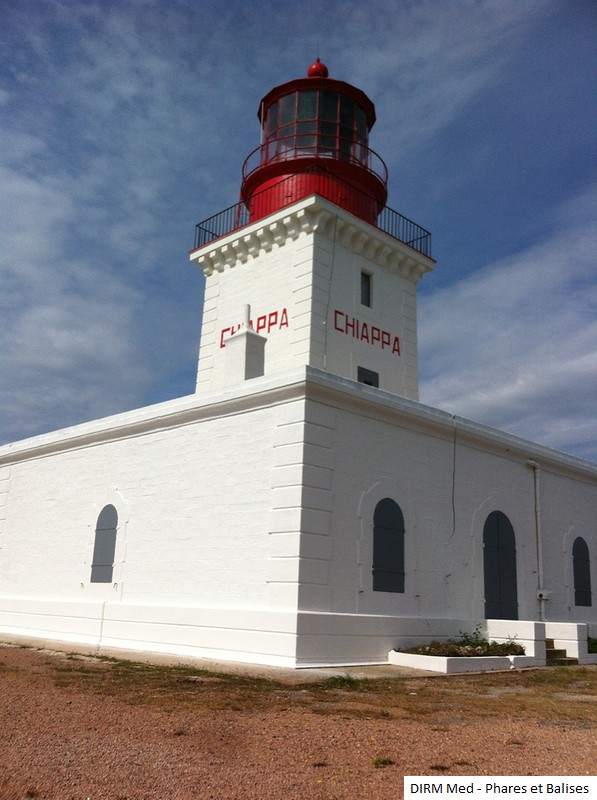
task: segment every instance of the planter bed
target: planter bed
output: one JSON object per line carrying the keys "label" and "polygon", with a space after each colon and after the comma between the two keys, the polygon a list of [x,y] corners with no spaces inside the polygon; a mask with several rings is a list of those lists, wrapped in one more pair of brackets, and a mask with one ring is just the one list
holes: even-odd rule
{"label": "planter bed", "polygon": [[536,666],[540,666],[540,661],[532,656],[519,655],[507,656],[478,656],[466,657],[422,655],[397,651],[390,651],[388,655],[388,662],[395,665],[436,672],[449,674],[469,672],[479,672],[493,670],[504,670]]}

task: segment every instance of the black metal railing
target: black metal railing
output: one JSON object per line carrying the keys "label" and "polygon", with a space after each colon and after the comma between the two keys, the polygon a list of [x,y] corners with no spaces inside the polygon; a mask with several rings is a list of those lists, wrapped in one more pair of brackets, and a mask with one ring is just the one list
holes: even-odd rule
{"label": "black metal railing", "polygon": [[391,236],[408,245],[417,251],[431,258],[431,233],[416,223],[390,208],[386,206],[380,213],[377,219],[376,226]]}
{"label": "black metal railing", "polygon": [[[194,248],[198,248],[245,226],[251,221],[256,221],[266,214],[259,214],[260,200],[264,207],[280,209],[297,202],[297,179],[302,173],[298,173],[252,195],[249,201],[249,207],[242,201],[197,224],[196,228]],[[414,222],[386,206],[379,214],[371,213],[371,219],[377,219],[373,224],[381,230],[426,256],[431,257],[431,233]],[[351,185],[336,178],[331,196],[329,183],[322,178],[322,197],[345,208],[347,198],[358,198],[360,208],[378,208],[378,201]],[[318,174],[309,172],[310,187],[314,186],[312,178]],[[316,181],[315,188],[311,188],[310,193],[319,194]]]}
{"label": "black metal railing", "polygon": [[195,226],[195,242],[194,247],[197,248],[236,230],[243,227],[249,223],[249,212],[244,203],[240,202],[233,205],[211,217],[204,220]]}

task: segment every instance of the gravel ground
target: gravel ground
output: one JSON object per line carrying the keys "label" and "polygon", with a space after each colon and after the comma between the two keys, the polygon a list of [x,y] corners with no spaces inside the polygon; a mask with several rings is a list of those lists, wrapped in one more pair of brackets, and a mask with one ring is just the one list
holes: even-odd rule
{"label": "gravel ground", "polygon": [[579,679],[559,687],[529,688],[507,674],[493,676],[490,684],[472,676],[457,679],[404,677],[375,690],[348,684],[299,686],[283,683],[255,686],[229,683],[225,677],[202,673],[181,675],[173,686],[147,679],[143,667],[133,685],[113,686],[114,663],[32,649],[0,646],[0,800],[267,800],[396,800],[402,797],[403,775],[593,775],[597,762],[597,668],[570,668]]}

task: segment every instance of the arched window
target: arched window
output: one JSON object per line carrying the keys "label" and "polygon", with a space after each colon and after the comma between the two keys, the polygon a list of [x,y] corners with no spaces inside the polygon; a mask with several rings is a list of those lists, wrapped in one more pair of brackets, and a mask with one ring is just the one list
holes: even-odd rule
{"label": "arched window", "polygon": [[95,533],[95,537],[90,581],[100,583],[112,583],[113,570],[118,522],[118,515],[116,509],[113,505],[106,505],[102,510],[98,518]]}
{"label": "arched window", "polygon": [[572,550],[573,566],[574,594],[574,602],[576,606],[592,606],[591,589],[590,560],[588,547],[583,537],[577,537],[574,542]]}
{"label": "arched window", "polygon": [[499,511],[493,511],[488,516],[483,529],[484,580],[485,602],[485,618],[492,619],[518,619],[517,580],[515,534],[511,524],[506,515]]}
{"label": "arched window", "polygon": [[391,498],[384,498],[377,504],[374,513],[373,548],[373,591],[403,593],[405,576],[404,563],[404,535],[405,531],[403,515],[399,506]]}

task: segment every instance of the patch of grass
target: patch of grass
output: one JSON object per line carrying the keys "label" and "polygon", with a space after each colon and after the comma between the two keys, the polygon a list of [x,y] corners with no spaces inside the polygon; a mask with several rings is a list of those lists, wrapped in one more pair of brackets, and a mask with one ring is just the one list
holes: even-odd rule
{"label": "patch of grass", "polygon": [[557,666],[531,672],[528,677],[528,685],[552,686],[556,688],[561,688],[574,689],[579,680],[586,671],[586,668],[579,670],[570,670],[570,668],[565,666]]}
{"label": "patch of grass", "polygon": [[113,659],[97,661],[92,659],[82,663],[76,660],[52,664],[55,685],[65,688],[87,690],[119,696],[133,704],[143,704],[160,705],[173,699],[178,704],[205,700],[208,707],[233,710],[257,706],[265,693],[277,684],[265,679],[211,672],[192,666],[155,665],[146,663]]}
{"label": "patch of grass", "polygon": [[334,689],[345,689],[354,690],[360,688],[362,682],[358,680],[358,679],[348,675],[339,675],[337,676],[333,676],[325,680],[323,684],[325,688]]}
{"label": "patch of grass", "polygon": [[310,713],[348,718],[389,720],[412,719],[430,723],[436,729],[450,729],[455,724],[465,724],[471,716],[495,718],[505,715],[518,719],[536,719],[574,725],[597,725],[597,703],[586,703],[586,695],[597,695],[597,670],[593,667],[555,667],[494,673],[425,677],[396,677],[369,680],[343,675],[312,683],[287,684],[262,678],[202,670],[194,666],[160,666],[136,662],[87,658],[83,660],[52,656],[44,659],[44,668],[50,667],[54,683],[66,691],[91,692],[113,697],[127,703],[158,707],[172,711],[186,707],[198,714],[216,711],[229,711],[241,714],[258,710],[301,708]]}
{"label": "patch of grass", "polygon": [[376,768],[381,768],[394,765],[396,763],[391,759],[377,756],[373,758],[373,766]]}

